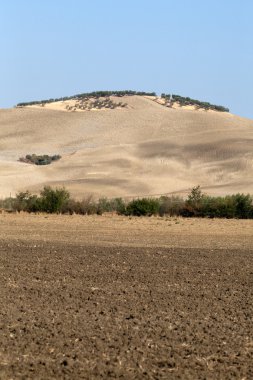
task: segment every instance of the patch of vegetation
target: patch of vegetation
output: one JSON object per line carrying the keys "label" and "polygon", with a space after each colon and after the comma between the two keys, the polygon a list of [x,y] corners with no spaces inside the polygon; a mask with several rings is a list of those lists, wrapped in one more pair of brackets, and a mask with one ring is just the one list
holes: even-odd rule
{"label": "patch of vegetation", "polygon": [[197,108],[201,108],[207,110],[213,110],[221,112],[229,112],[229,109],[225,107],[219,105],[215,105],[208,102],[205,102],[190,98],[191,97],[183,97],[179,95],[172,94],[162,94],[161,97],[165,99],[171,106],[175,103],[179,103],[181,107],[182,106],[194,106]]}
{"label": "patch of vegetation", "polygon": [[228,195],[224,197],[214,197],[203,194],[199,186],[192,189],[183,207],[180,211],[180,215],[188,217],[198,217],[221,218],[228,218],[249,219],[253,219],[253,198],[248,194],[240,194]]}
{"label": "patch of vegetation", "polygon": [[62,212],[65,206],[70,199],[70,195],[68,191],[64,188],[59,188],[53,189],[49,186],[47,186],[41,191],[39,196],[32,194],[28,191],[23,192],[19,192],[13,202],[13,209],[17,211],[35,212],[58,213]]}
{"label": "patch of vegetation", "polygon": [[48,103],[51,103],[59,101],[64,101],[76,99],[95,98],[106,97],[115,96],[119,97],[126,96],[131,96],[135,95],[144,96],[156,96],[156,92],[144,92],[128,90],[125,90],[121,91],[98,91],[87,93],[82,93],[67,97],[53,98],[38,101],[22,102],[17,104],[17,107],[21,107],[35,105],[44,105]]}
{"label": "patch of vegetation", "polygon": [[29,154],[24,157],[19,158],[20,163],[21,162],[38,165],[48,165],[57,160],[61,159],[61,156],[59,155],[55,155],[51,156],[47,155],[39,155],[33,154],[31,155]]}
{"label": "patch of vegetation", "polygon": [[126,207],[125,213],[126,215],[141,216],[147,216],[158,215],[160,206],[159,200],[157,199],[141,198],[143,199],[137,199],[130,202]]}
{"label": "patch of vegetation", "polygon": [[248,194],[236,194],[223,197],[212,197],[207,195],[202,192],[199,186],[195,186],[190,192],[186,200],[177,196],[163,196],[159,198],[146,198],[134,199],[128,202],[120,198],[109,199],[104,197],[96,200],[91,196],[86,196],[80,202],[70,197],[70,193],[64,188],[56,188],[46,187],[41,191],[39,195],[32,194],[28,191],[18,193],[14,199],[10,197],[0,201],[0,207],[8,211],[18,211],[74,214],[86,215],[95,214],[101,215],[106,212],[113,212],[120,215],[133,216],[150,216],[154,215],[167,216],[197,217],[220,218],[230,218],[253,219],[253,198]]}

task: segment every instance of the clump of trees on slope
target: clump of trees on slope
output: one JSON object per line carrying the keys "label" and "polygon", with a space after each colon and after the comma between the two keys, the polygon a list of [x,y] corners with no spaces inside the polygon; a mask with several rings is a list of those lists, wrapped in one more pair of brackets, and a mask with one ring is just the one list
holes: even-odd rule
{"label": "clump of trees on slope", "polygon": [[169,102],[171,106],[175,103],[179,103],[181,107],[182,106],[196,106],[196,108],[202,108],[206,110],[213,110],[221,112],[229,112],[229,109],[225,107],[219,105],[215,105],[208,102],[205,102],[190,98],[191,97],[183,97],[179,95],[171,94],[164,94],[164,93],[160,96]]}
{"label": "clump of trees on slope", "polygon": [[110,97],[95,98],[91,98],[88,97],[76,100],[75,104],[71,106],[70,105],[66,105],[66,110],[71,111],[81,110],[102,109],[108,109],[123,108],[127,107],[127,104],[122,102],[117,102],[113,101]]}
{"label": "clump of trees on slope", "polygon": [[50,156],[46,154],[47,155],[41,155],[31,154],[33,155],[28,154],[24,157],[19,158],[20,163],[21,162],[38,165],[48,165],[55,161],[59,160],[61,157],[60,155],[56,155]]}

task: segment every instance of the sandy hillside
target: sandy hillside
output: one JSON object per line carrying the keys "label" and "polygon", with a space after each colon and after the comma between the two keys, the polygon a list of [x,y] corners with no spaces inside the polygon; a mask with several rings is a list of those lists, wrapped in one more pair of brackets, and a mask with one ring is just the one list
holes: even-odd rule
{"label": "sandy hillside", "polygon": [[[36,191],[46,185],[64,185],[78,198],[87,193],[112,197],[117,196],[155,195],[176,192],[184,194],[196,184],[200,184],[205,191],[211,194],[225,194],[237,192],[253,192],[253,121],[227,113],[179,108],[167,108],[152,99],[138,96],[110,98],[117,106],[98,109],[86,104],[82,110],[83,104],[74,111],[75,104],[62,102],[49,105],[0,110],[0,171],[1,181],[0,196],[5,196],[28,188]],[[62,159],[48,166],[37,166],[18,162],[19,157],[32,153],[41,154],[60,154]],[[125,106],[118,106],[121,101]]]}

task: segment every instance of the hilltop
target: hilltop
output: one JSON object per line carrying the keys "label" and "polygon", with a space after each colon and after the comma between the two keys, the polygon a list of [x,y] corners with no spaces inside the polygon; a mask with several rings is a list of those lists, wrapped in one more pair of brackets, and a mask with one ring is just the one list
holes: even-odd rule
{"label": "hilltop", "polygon": [[[19,104],[15,109],[0,109],[0,136],[1,140],[0,163],[1,186],[0,195],[5,196],[28,188],[34,191],[41,189],[44,185],[65,186],[78,198],[89,192],[101,197],[155,195],[176,192],[184,195],[193,186],[200,184],[203,190],[211,194],[226,194],[238,192],[253,192],[253,179],[252,175],[253,163],[253,121],[230,114],[223,106],[219,111],[207,103],[195,104],[192,99],[179,97],[170,104],[168,96],[158,97],[153,93],[110,94],[87,95],[36,102]],[[18,160],[28,154],[45,155],[60,155],[61,159],[45,166],[30,165]]]}

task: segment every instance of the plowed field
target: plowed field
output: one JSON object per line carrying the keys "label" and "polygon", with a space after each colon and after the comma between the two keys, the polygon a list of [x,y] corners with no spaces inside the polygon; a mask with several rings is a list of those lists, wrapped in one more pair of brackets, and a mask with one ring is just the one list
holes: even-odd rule
{"label": "plowed field", "polygon": [[0,379],[220,379],[253,379],[253,221],[177,219],[173,218],[126,218],[114,216],[92,217],[69,216],[0,215]]}

